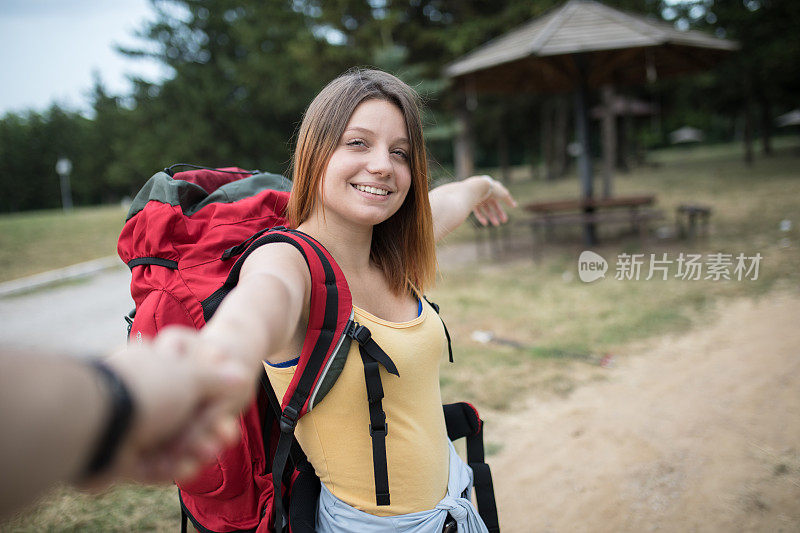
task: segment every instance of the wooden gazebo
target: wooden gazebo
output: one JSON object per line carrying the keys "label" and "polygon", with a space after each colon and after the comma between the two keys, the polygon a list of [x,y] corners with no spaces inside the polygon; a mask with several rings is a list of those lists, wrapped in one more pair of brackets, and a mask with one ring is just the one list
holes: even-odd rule
{"label": "wooden gazebo", "polygon": [[[589,150],[589,137],[587,105],[588,91],[593,88],[637,84],[686,73],[708,70],[723,57],[738,47],[737,43],[713,37],[697,31],[679,31],[670,25],[645,16],[619,11],[592,0],[570,0],[560,7],[481,46],[445,67],[445,74],[464,95],[464,105],[458,114],[459,132],[455,141],[456,173],[460,176],[470,175],[473,168],[469,112],[475,108],[479,92],[510,93],[528,92],[549,93],[573,91],[575,95],[576,134],[583,147],[579,160],[582,194],[586,199],[593,196],[592,171]],[[594,240],[592,228],[587,227],[587,242]]]}

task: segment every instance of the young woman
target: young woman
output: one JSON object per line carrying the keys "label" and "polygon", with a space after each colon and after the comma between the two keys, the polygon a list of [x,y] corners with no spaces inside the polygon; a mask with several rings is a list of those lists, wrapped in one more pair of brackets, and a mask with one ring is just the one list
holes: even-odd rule
{"label": "young woman", "polygon": [[[500,202],[515,205],[506,188],[487,176],[474,177],[429,191],[425,148],[416,94],[409,86],[390,74],[373,70],[352,70],[329,83],[310,104],[303,119],[294,156],[293,188],[287,214],[294,227],[322,243],[343,270],[352,295],[356,322],[369,327],[373,337],[396,364],[400,377],[385,375],[383,404],[389,428],[386,443],[391,496],[391,505],[376,505],[372,453],[363,366],[354,342],[341,375],[322,403],[298,422],[296,436],[323,484],[317,520],[318,531],[441,531],[449,509],[458,521],[459,531],[486,531],[474,509],[461,495],[469,484],[468,469],[455,453],[446,435],[439,385],[439,362],[447,343],[441,320],[421,295],[431,285],[436,271],[435,242],[463,222],[472,210],[483,223],[506,221]],[[293,375],[306,332],[310,301],[310,276],[303,257],[292,245],[278,243],[259,248],[246,259],[239,283],[199,335],[204,347],[240,358],[249,365],[264,365],[278,397],[282,397]]]}

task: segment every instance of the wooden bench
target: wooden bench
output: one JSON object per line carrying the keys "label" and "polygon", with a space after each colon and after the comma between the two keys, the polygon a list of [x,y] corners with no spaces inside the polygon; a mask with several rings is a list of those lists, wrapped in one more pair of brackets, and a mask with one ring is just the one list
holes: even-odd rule
{"label": "wooden bench", "polygon": [[524,209],[530,212],[538,214],[543,214],[585,210],[587,208],[604,209],[625,208],[636,210],[642,208],[655,204],[655,194],[639,194],[641,195],[622,196],[607,198],[582,198],[578,199],[574,198],[530,203],[524,206]]}
{"label": "wooden bench", "polygon": [[584,242],[597,240],[595,232],[597,226],[610,224],[629,223],[633,231],[638,233],[642,242],[647,238],[648,223],[653,220],[663,219],[665,214],[652,208],[656,200],[655,194],[637,194],[603,198],[573,198],[535,202],[525,205],[523,208],[534,215],[526,221],[531,227],[534,235],[534,248],[536,244],[536,234],[541,228],[545,235],[544,242],[552,238],[555,226],[584,226]]}
{"label": "wooden bench", "polygon": [[593,223],[598,225],[621,224],[630,224],[631,230],[639,236],[640,242],[646,242],[648,235],[649,222],[665,219],[665,215],[660,209],[640,209],[608,211],[597,211],[585,213],[546,213],[537,215],[531,218],[526,222],[531,226],[534,242],[534,253],[536,253],[537,243],[537,233],[544,232],[544,237],[541,242],[542,244],[552,240],[554,228],[560,226],[582,226],[588,223]]}

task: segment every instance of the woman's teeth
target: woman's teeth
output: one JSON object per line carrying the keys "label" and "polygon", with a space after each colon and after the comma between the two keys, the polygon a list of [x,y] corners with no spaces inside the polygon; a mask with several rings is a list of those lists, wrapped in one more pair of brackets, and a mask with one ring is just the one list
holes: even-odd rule
{"label": "woman's teeth", "polygon": [[377,195],[383,196],[388,195],[389,191],[368,186],[358,185],[353,185],[357,190]]}

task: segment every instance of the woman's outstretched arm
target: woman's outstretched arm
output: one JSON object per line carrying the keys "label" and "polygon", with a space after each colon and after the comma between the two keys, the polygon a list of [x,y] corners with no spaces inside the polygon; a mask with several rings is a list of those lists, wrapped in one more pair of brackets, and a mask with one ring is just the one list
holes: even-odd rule
{"label": "woman's outstretched arm", "polygon": [[233,358],[243,364],[257,375],[264,360],[275,363],[280,362],[281,354],[295,335],[310,295],[310,277],[307,266],[301,254],[289,244],[275,243],[258,249],[250,255],[243,266],[238,284],[226,297],[211,320],[199,333],[200,344],[208,344],[209,349],[224,359]]}
{"label": "woman's outstretched arm", "polygon": [[463,223],[472,211],[479,222],[484,225],[492,224],[498,225],[508,220],[503,205],[514,208],[517,204],[509,192],[501,183],[486,175],[469,177],[461,181],[449,183],[438,187],[430,191],[429,197],[432,211],[435,241],[438,241]]}

